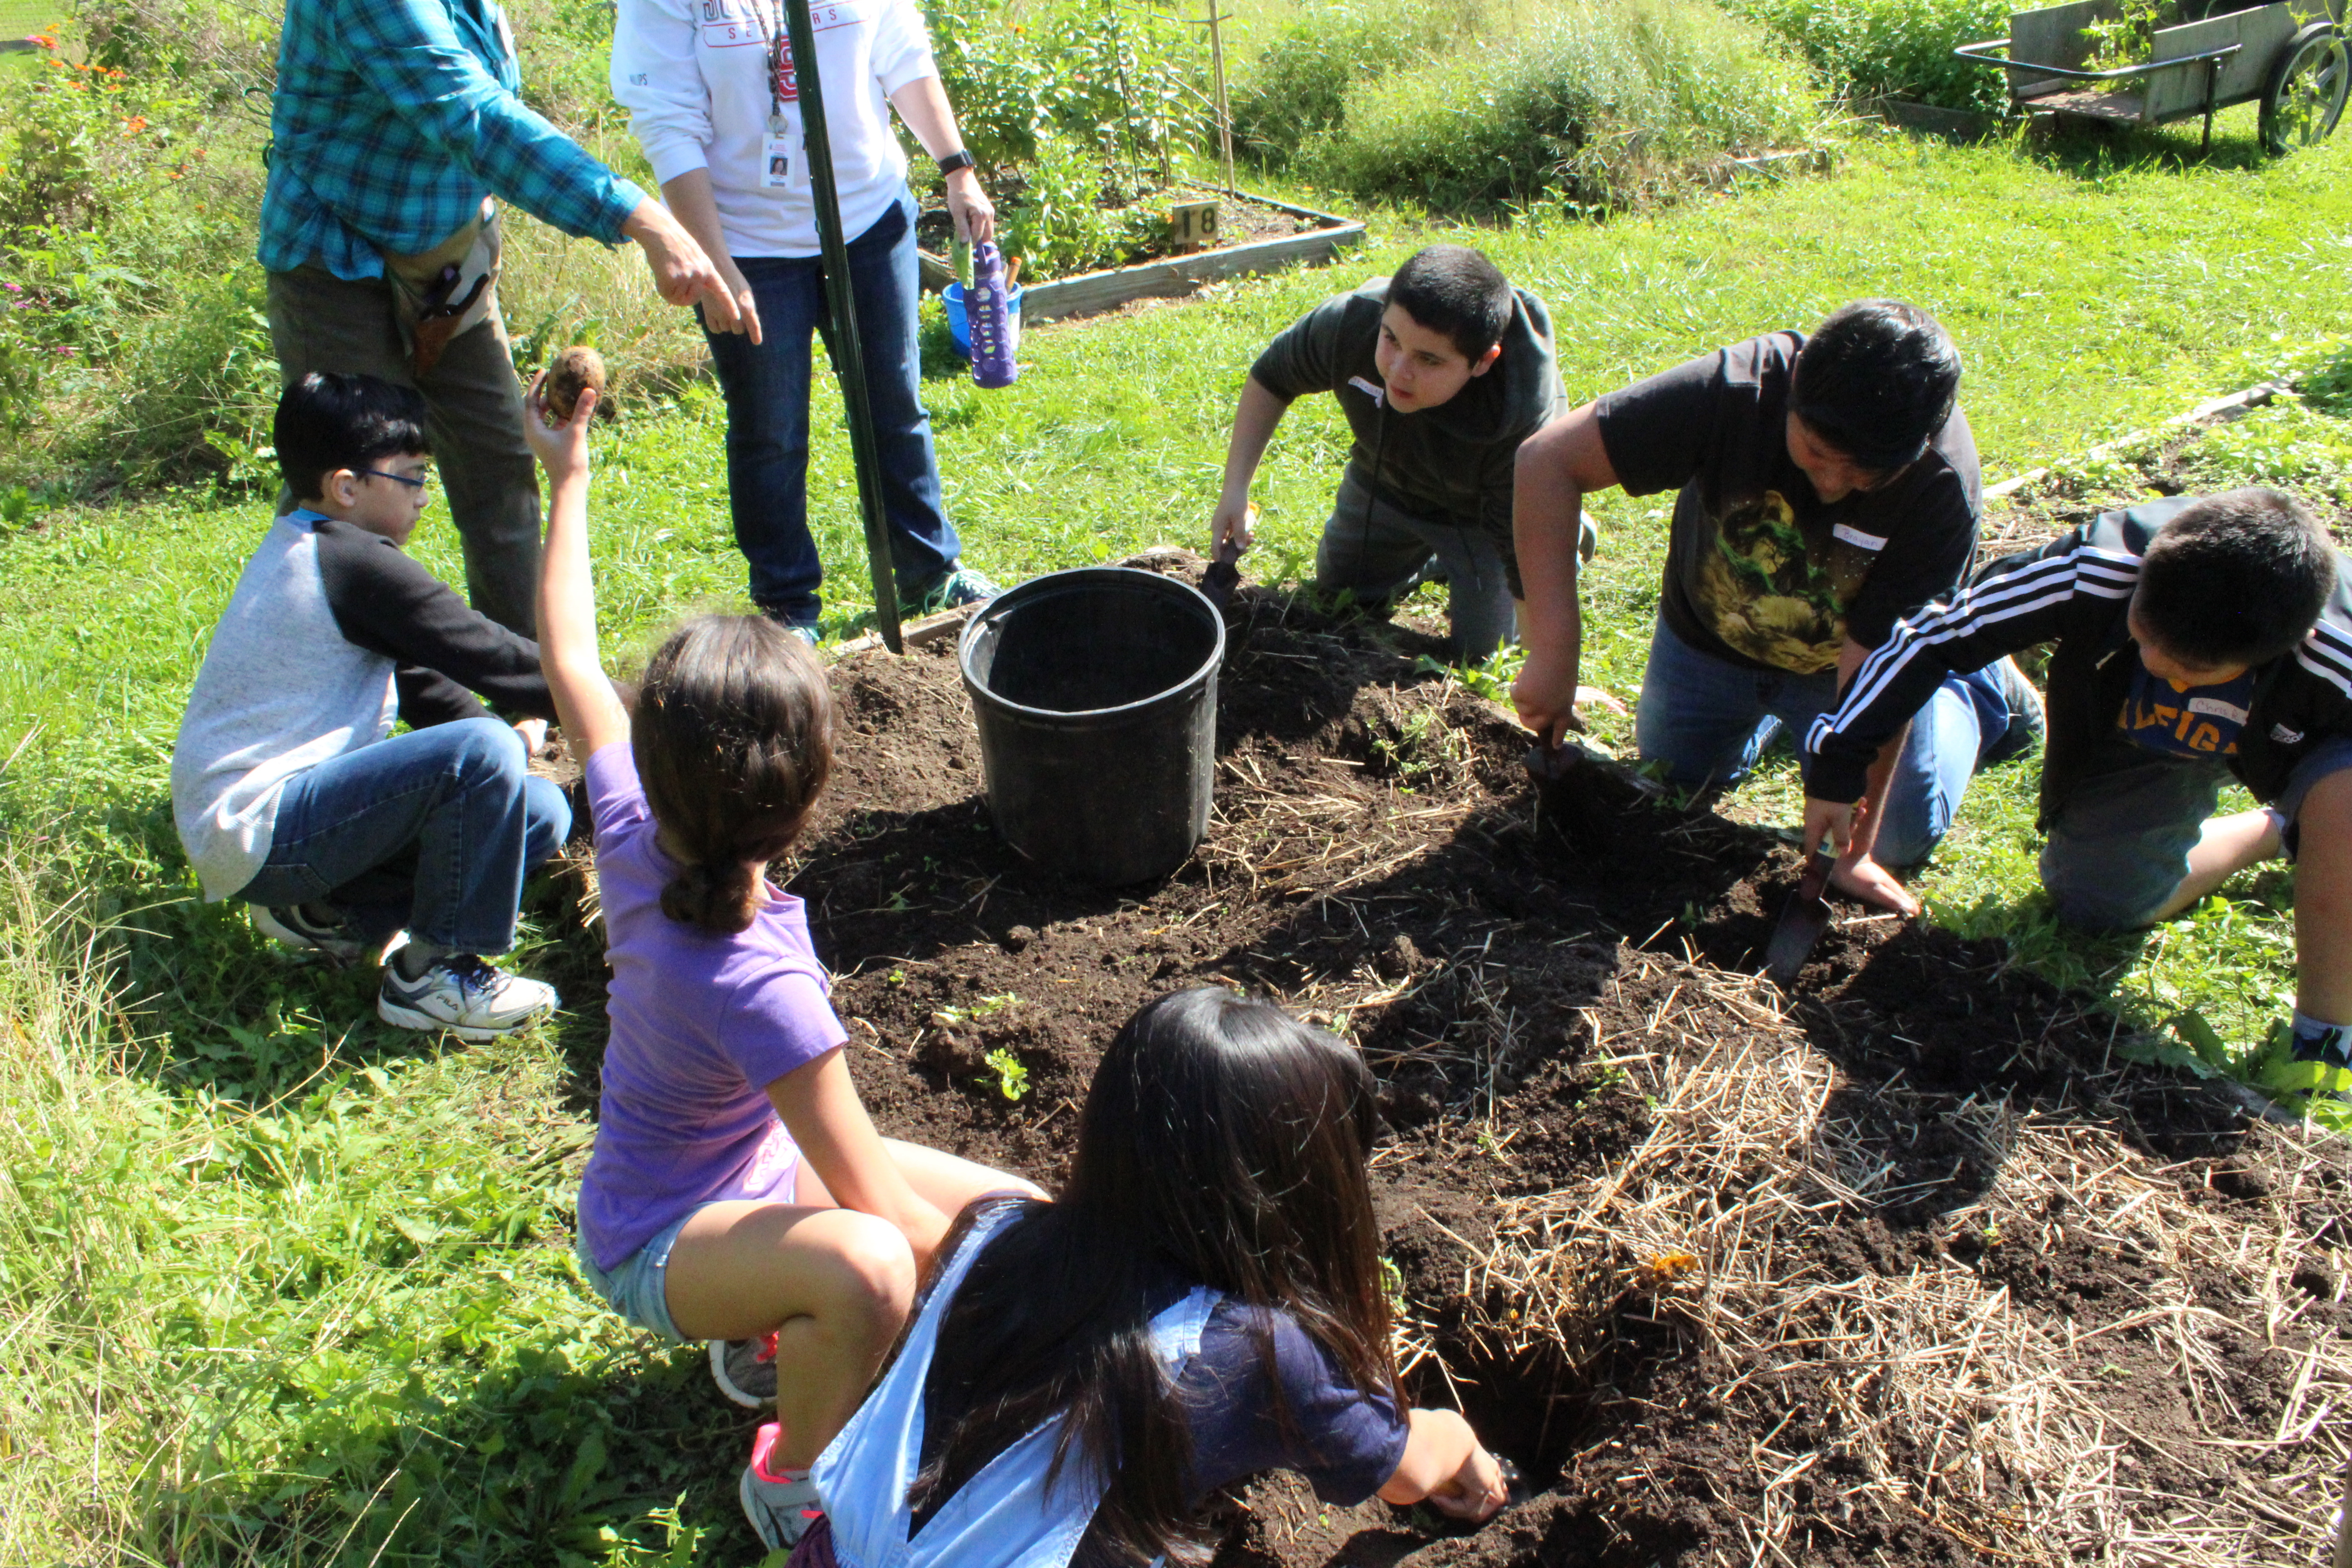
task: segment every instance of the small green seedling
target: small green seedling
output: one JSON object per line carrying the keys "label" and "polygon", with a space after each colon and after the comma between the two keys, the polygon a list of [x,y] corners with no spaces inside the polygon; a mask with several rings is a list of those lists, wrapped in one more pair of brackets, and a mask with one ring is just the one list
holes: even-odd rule
{"label": "small green seedling", "polygon": [[1025,1066],[1010,1048],[1000,1047],[987,1053],[982,1060],[995,1072],[997,1090],[1009,1101],[1018,1101],[1029,1092],[1028,1072]]}
{"label": "small green seedling", "polygon": [[1015,994],[1009,993],[984,996],[966,1008],[940,1008],[931,1015],[932,1023],[942,1027],[950,1027],[971,1021],[994,1015],[1019,1004],[1021,998]]}
{"label": "small green seedling", "polygon": [[1407,1310],[1403,1276],[1400,1268],[1389,1257],[1381,1256],[1380,1262],[1382,1289],[1394,1316],[1402,1318]]}

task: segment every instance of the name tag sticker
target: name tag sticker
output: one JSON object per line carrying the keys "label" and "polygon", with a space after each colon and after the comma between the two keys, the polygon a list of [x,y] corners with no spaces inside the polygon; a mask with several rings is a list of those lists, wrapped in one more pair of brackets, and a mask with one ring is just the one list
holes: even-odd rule
{"label": "name tag sticker", "polygon": [[1383,386],[1360,376],[1350,376],[1349,384],[1369,395],[1373,401],[1376,406],[1384,405],[1385,390]]}
{"label": "name tag sticker", "polygon": [[2193,713],[2222,717],[2241,725],[2245,723],[2249,716],[2246,709],[2216,698],[2193,698],[2187,702],[2187,709]]}
{"label": "name tag sticker", "polygon": [[1885,537],[1870,535],[1846,524],[1841,523],[1833,526],[1832,532],[1835,539],[1865,551],[1875,552],[1883,551],[1887,542]]}

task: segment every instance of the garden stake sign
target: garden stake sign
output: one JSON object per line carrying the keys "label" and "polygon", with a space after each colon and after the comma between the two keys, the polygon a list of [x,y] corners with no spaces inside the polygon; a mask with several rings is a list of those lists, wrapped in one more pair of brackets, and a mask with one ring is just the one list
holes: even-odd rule
{"label": "garden stake sign", "polygon": [[835,363],[840,375],[858,488],[877,624],[884,644],[895,654],[904,652],[895,575],[889,553],[882,499],[882,478],[852,291],[809,0],[786,0],[786,17],[796,75],[795,82],[820,239]]}

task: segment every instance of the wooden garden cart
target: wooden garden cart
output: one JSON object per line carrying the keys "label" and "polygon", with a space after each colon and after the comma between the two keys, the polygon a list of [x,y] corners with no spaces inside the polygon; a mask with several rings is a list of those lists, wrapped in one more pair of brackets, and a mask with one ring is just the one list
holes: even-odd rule
{"label": "wooden garden cart", "polygon": [[2273,155],[2321,142],[2335,130],[2352,88],[2352,50],[2347,50],[2343,0],[2281,0],[2243,9],[2225,9],[2230,0],[2184,0],[2162,8],[2146,62],[2100,69],[2087,68],[2096,42],[2085,28],[2119,16],[2118,0],[2074,0],[2011,15],[2009,37],[1964,45],[1955,52],[1961,58],[2002,68],[2013,104],[2021,111],[2151,126],[2203,116],[2205,145],[2210,148],[2213,114],[2221,108],[2259,100],[2261,140]]}

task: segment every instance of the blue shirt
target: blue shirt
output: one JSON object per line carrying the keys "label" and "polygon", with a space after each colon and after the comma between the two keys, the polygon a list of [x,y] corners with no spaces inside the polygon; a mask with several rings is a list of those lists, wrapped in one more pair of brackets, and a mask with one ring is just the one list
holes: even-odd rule
{"label": "blue shirt", "polygon": [[2250,668],[2228,682],[2184,688],[2155,676],[2141,664],[2134,671],[2132,684],[2117,721],[2126,737],[2136,745],[2163,756],[2217,761],[2235,754],[2241,731],[2248,718],[2256,675]]}
{"label": "blue shirt", "polygon": [[381,253],[413,254],[433,249],[475,216],[488,195],[501,197],[565,232],[614,244],[642,195],[522,103],[510,29],[496,0],[291,0],[284,20],[272,116],[272,142],[257,258],[272,272],[313,263],[347,280],[381,276]]}

